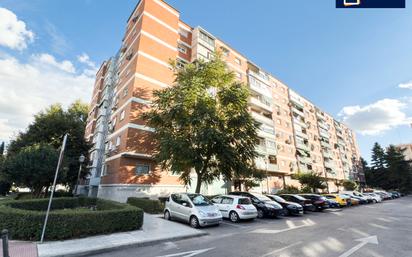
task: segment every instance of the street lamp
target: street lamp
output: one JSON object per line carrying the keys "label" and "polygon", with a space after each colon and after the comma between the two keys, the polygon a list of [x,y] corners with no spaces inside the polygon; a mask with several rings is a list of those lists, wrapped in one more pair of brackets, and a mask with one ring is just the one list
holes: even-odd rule
{"label": "street lamp", "polygon": [[85,160],[85,157],[82,153],[79,157],[78,162],[79,160],[79,168],[76,184],[74,192],[75,195],[79,194],[78,193],[78,188],[80,177],[81,172],[82,168],[82,164],[83,164]]}

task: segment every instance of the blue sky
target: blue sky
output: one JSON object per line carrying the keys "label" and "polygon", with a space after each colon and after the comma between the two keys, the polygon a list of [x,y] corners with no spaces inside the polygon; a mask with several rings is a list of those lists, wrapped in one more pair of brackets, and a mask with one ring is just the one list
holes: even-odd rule
{"label": "blue sky", "polygon": [[[357,130],[358,139],[362,154],[368,159],[373,142],[378,141],[383,145],[412,142],[412,129],[407,124],[412,116],[412,9],[375,10],[369,9],[335,9],[333,1],[269,0],[249,1],[227,0],[223,1],[211,0],[182,1],[171,0],[167,1],[181,11],[181,19],[193,26],[199,25],[226,42],[327,112],[344,121]],[[77,97],[88,102],[93,82],[93,73],[102,61],[116,52],[120,45],[127,19],[138,0],[58,0],[1,0],[0,7],[16,15],[16,19],[25,24],[25,31],[34,34],[23,36],[26,46],[14,47],[0,40],[0,94],[12,96],[0,101],[0,140],[8,140],[15,130],[24,128],[31,119],[31,115],[52,102],[67,104]],[[15,96],[31,93],[35,96],[19,100]],[[0,23],[11,16],[0,14]],[[18,71],[23,69],[25,75],[18,79]],[[16,100],[21,108],[15,108]]]}

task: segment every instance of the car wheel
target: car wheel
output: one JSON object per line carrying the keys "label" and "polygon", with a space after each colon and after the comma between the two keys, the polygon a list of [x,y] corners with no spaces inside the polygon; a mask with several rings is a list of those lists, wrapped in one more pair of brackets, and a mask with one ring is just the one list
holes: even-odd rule
{"label": "car wheel", "polygon": [[235,211],[231,211],[229,215],[229,217],[231,221],[236,223],[237,222],[238,222],[240,218],[239,217],[239,216]]}
{"label": "car wheel", "polygon": [[259,208],[258,213],[258,218],[263,218],[264,217],[264,213],[262,209],[261,211]]}
{"label": "car wheel", "polygon": [[164,219],[167,220],[171,220],[171,216],[169,211],[167,209],[164,213]]}
{"label": "car wheel", "polygon": [[190,226],[194,228],[199,228],[199,221],[197,217],[196,216],[192,216],[190,219]]}
{"label": "car wheel", "polygon": [[373,203],[375,203],[376,205],[377,201],[376,198],[375,200],[374,198]]}

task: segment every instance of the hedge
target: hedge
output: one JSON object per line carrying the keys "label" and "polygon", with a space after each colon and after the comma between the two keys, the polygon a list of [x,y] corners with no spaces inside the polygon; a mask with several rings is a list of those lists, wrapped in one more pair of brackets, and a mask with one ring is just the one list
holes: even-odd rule
{"label": "hedge", "polygon": [[[46,240],[58,240],[84,237],[92,235],[104,234],[116,232],[135,230],[141,228],[143,221],[143,211],[133,206],[96,198],[90,198],[81,197],[77,198],[58,198],[53,200],[52,209],[49,216],[47,227],[45,235]],[[33,200],[5,201],[0,203],[0,223],[1,229],[8,229],[10,234],[11,239],[28,240],[39,240],[40,238],[45,216],[45,210],[47,209],[48,199],[36,199]]]}
{"label": "hedge", "polygon": [[163,212],[164,208],[164,203],[159,200],[153,200],[146,198],[129,197],[127,200],[127,204],[129,204],[137,207],[142,209],[144,212],[152,214],[158,214]]}

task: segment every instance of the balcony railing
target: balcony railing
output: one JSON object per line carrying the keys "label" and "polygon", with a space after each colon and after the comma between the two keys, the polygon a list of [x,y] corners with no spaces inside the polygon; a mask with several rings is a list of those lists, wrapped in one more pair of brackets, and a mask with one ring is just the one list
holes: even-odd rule
{"label": "balcony railing", "polygon": [[253,105],[254,105],[263,109],[271,112],[273,111],[273,107],[271,103],[266,101],[263,101],[255,97],[251,97],[250,99],[250,103]]}
{"label": "balcony railing", "polygon": [[293,121],[294,123],[300,125],[302,127],[306,128],[307,126],[305,122],[295,117],[294,116]]}
{"label": "balcony railing", "polygon": [[321,130],[319,130],[319,135],[325,138],[330,138],[330,135],[327,133]]}
{"label": "balcony railing", "polygon": [[297,148],[305,151],[309,151],[309,147],[303,143],[302,143],[298,141],[297,140],[296,145]]}
{"label": "balcony railing", "polygon": [[331,147],[330,143],[324,141],[320,141],[321,146],[328,148],[332,148]]}
{"label": "balcony railing", "polygon": [[273,121],[272,119],[258,113],[252,111],[251,114],[254,119],[262,123],[267,124],[271,126],[273,126]]}

